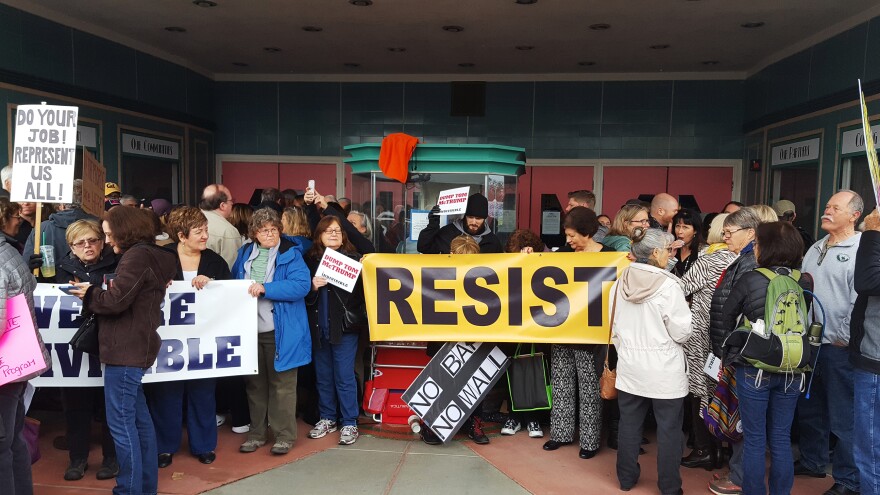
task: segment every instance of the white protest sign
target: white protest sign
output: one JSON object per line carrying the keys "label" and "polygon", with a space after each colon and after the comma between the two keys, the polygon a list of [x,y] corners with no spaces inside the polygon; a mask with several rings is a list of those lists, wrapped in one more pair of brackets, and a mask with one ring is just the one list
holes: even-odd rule
{"label": "white protest sign", "polygon": [[441,191],[438,197],[437,205],[440,207],[441,214],[464,214],[466,210],[470,187],[461,187],[457,188]]}
{"label": "white protest sign", "polygon": [[720,374],[722,360],[718,357],[713,354],[714,353],[709,353],[703,368],[704,373],[717,382]]}
{"label": "white protest sign", "polygon": [[352,259],[347,256],[336,251],[330,248],[326,249],[315,275],[327,279],[329,283],[350,292],[352,292],[363,267],[361,263]]}
{"label": "white protest sign", "polygon": [[[212,281],[204,288],[197,291],[188,282],[176,281],[167,289],[162,311],[164,325],[157,329],[162,341],[157,359],[144,377],[145,383],[253,374],[257,374],[257,299],[248,295],[247,289],[253,282],[242,280]],[[52,370],[31,381],[36,386],[62,386],[66,387],[103,386],[102,364],[95,357],[70,349],[69,341],[77,329],[77,319],[82,303],[77,297],[66,294],[52,284],[38,284],[34,294],[35,311],[43,340],[52,357]]]}
{"label": "white protest sign", "polygon": [[21,202],[71,203],[76,151],[78,107],[46,105],[19,105],[15,113],[15,130],[11,200]]}

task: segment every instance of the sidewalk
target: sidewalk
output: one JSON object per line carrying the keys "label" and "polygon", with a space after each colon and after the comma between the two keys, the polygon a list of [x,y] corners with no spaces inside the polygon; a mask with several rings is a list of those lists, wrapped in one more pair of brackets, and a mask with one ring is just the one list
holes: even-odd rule
{"label": "sidewalk", "polygon": [[[310,426],[300,422],[297,443],[287,456],[272,456],[268,445],[251,454],[241,454],[236,450],[245,436],[232,433],[228,426],[221,428],[216,462],[208,466],[199,464],[183,446],[168,468],[160,470],[160,493],[230,495],[257,493],[287,493],[345,495],[352,493],[375,494],[518,494],[620,493],[615,474],[616,452],[605,448],[593,459],[583,460],[578,457],[578,446],[570,445],[553,452],[543,451],[541,447],[545,439],[531,439],[524,430],[511,438],[498,435],[500,425],[489,424],[487,430],[491,440],[490,445],[478,446],[460,436],[445,446],[427,446],[405,427],[392,427],[375,424],[362,417],[361,437],[354,446],[338,446],[336,432],[318,440],[306,438]],[[33,466],[36,495],[89,495],[110,492],[114,481],[97,481],[93,476],[100,462],[100,448],[93,447],[86,478],[75,482],[65,482],[62,476],[67,463],[67,453],[52,448],[52,439],[61,432],[60,414],[44,420],[41,436],[42,460]],[[640,482],[629,494],[657,494],[656,481],[655,443],[644,446],[648,454],[641,457],[642,475]],[[706,486],[712,474],[704,470],[682,469],[684,493],[709,494]],[[834,483],[829,479],[797,478],[792,495],[821,494]]]}

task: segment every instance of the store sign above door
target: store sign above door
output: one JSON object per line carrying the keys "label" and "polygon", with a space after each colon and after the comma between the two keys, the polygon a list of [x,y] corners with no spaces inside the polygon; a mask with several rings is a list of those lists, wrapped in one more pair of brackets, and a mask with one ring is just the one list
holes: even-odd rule
{"label": "store sign above door", "polygon": [[174,141],[156,139],[142,136],[122,133],[123,153],[130,154],[177,160],[179,159],[179,144]]}
{"label": "store sign above door", "polygon": [[802,162],[815,161],[819,159],[820,146],[821,138],[816,138],[807,140],[790,143],[772,147],[771,164],[773,166]]}
{"label": "store sign above door", "polygon": [[[847,154],[860,152],[865,153],[865,136],[861,126],[859,128],[844,132],[842,135],[842,143],[841,154]],[[880,137],[880,125],[871,126],[875,147],[880,148],[880,140],[877,139]]]}

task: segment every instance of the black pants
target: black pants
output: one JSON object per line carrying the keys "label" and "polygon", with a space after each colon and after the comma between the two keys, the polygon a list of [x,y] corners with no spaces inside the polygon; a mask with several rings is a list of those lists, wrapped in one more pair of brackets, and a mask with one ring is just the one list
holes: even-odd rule
{"label": "black pants", "polygon": [[238,427],[250,424],[250,419],[247,395],[243,376],[231,376],[217,379],[215,394],[217,410],[222,413],[229,411],[231,415],[230,421],[233,427]]}
{"label": "black pants", "polygon": [[683,419],[683,398],[671,399],[651,399],[619,391],[618,398],[620,413],[617,465],[617,475],[621,488],[630,488],[639,480],[640,470],[638,460],[644,420],[650,406],[652,405],[657,423],[657,441],[658,445],[657,456],[658,484],[661,494],[678,494],[682,484],[679,470],[682,453],[682,435],[681,426]]}
{"label": "black pants", "polygon": [[687,399],[690,407],[691,425],[691,430],[693,433],[693,449],[703,451],[713,448],[715,444],[714,437],[708,430],[703,419],[700,415],[701,401],[699,397],[689,395]]}
{"label": "black pants", "polygon": [[116,458],[115,446],[110,431],[105,419],[104,392],[103,387],[73,387],[61,389],[61,399],[66,421],[66,435],[69,447],[69,460],[79,460],[88,459],[90,442],[92,421],[97,416],[102,424],[102,453],[105,458]]}

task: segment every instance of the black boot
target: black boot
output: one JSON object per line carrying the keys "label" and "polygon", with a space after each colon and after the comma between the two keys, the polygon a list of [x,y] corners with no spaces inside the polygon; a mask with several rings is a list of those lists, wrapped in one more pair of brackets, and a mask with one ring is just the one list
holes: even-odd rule
{"label": "black boot", "polygon": [[688,468],[703,468],[707,470],[712,470],[716,464],[716,453],[714,449],[703,449],[705,450],[694,449],[689,455],[681,459],[681,466]]}
{"label": "black boot", "polygon": [[473,416],[467,420],[465,427],[467,436],[477,444],[482,445],[489,443],[489,438],[483,433],[482,419],[477,416]]}
{"label": "black boot", "polygon": [[74,481],[82,479],[87,468],[87,459],[75,459],[71,460],[67,469],[64,474],[64,479],[67,481]]}
{"label": "black boot", "polygon": [[618,442],[619,420],[610,420],[608,426],[608,432],[607,445],[610,449],[617,450],[618,448]]}

